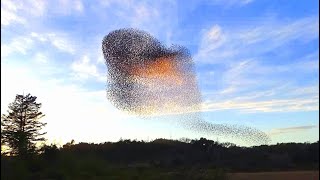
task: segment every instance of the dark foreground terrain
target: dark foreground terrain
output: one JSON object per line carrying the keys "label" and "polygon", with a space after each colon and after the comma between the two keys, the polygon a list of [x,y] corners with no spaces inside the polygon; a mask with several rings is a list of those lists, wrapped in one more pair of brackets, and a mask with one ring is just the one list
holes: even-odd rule
{"label": "dark foreground terrain", "polygon": [[319,171],[281,171],[279,172],[268,172],[248,173],[234,173],[228,174],[228,179],[231,180],[288,180],[318,180],[319,178]]}
{"label": "dark foreground terrain", "polygon": [[17,157],[1,156],[1,179],[33,179],[75,179],[79,180],[84,179],[174,179],[249,179],[271,179],[275,180],[280,179],[319,179],[319,142],[311,143],[290,143],[265,146],[257,146],[248,148],[244,147],[239,147],[230,143],[219,143],[202,138],[199,140],[187,140],[179,141],[160,139],[150,142],[124,140],[114,143],[91,144],[85,143],[74,144],[68,143],[59,149],[54,145],[42,147],[40,153],[23,159]]}

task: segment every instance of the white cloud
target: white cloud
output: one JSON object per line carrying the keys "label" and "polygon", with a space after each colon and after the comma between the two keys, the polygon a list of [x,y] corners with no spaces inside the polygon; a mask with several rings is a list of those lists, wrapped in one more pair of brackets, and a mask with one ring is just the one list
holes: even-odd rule
{"label": "white cloud", "polygon": [[145,4],[141,4],[137,5],[133,5],[133,15],[129,17],[131,20],[132,25],[137,27],[142,25],[151,21],[157,20],[158,19],[160,14],[159,15],[158,9],[157,9],[153,7],[148,6]]}
{"label": "white cloud", "polygon": [[46,55],[42,53],[36,53],[35,57],[34,55],[34,60],[39,63],[47,63],[48,61],[48,59]]}
{"label": "white cloud", "polygon": [[2,51],[1,58],[6,57],[13,53],[18,52],[24,54],[26,54],[29,49],[33,46],[34,42],[31,38],[27,37],[22,37],[22,36],[14,39],[9,43],[8,44],[2,43],[1,46],[1,53]]}
{"label": "white cloud", "polygon": [[49,34],[49,37],[50,41],[52,44],[54,46],[60,50],[68,52],[72,54],[73,54],[75,50],[74,49],[70,43],[71,42],[68,42],[65,38],[57,36],[56,34]]}
{"label": "white cloud", "polygon": [[5,0],[1,1],[1,7],[9,10],[15,11],[22,5],[19,3],[14,3],[13,1],[9,0]]}
{"label": "white cloud", "polygon": [[211,41],[215,41],[221,39],[221,27],[217,25],[214,25],[208,32],[206,35],[207,36],[206,39],[207,40]]}
{"label": "white cloud", "polygon": [[204,54],[209,53],[209,52],[214,50],[219,47],[224,43],[225,43],[226,39],[226,38],[222,31],[220,26],[216,25],[215,24],[212,28],[205,33],[201,43],[200,46],[199,54]]}
{"label": "white cloud", "polygon": [[272,129],[269,133],[268,131],[268,135],[273,136],[282,134],[287,133],[294,133],[298,132],[305,131],[316,128],[319,128],[319,125],[310,125],[308,126],[302,126],[292,127],[282,128]]}
{"label": "white cloud", "polygon": [[2,50],[1,58],[4,58],[14,53],[19,53],[24,54],[24,55],[28,53],[28,51],[34,48],[36,44],[36,42],[40,43],[49,42],[60,51],[67,52],[71,54],[75,54],[75,45],[69,40],[68,39],[66,35],[53,33],[48,33],[40,34],[32,32],[31,35],[21,36],[16,37],[11,40],[11,42],[1,44],[1,52]]}
{"label": "white cloud", "polygon": [[44,35],[39,34],[34,32],[32,32],[31,34],[31,38],[32,37],[36,39],[41,42],[45,42],[48,41],[48,38]]}
{"label": "white cloud", "polygon": [[253,2],[255,0],[212,0],[213,3],[218,5],[222,5],[228,7],[234,6],[237,5],[246,5]]}
{"label": "white cloud", "polygon": [[236,88],[233,86],[231,86],[227,88],[222,90],[222,91],[219,92],[220,95],[228,94],[232,93],[236,91]]}
{"label": "white cloud", "polygon": [[47,5],[47,1],[41,0],[27,0],[23,1],[11,0],[3,0],[5,1],[1,1],[1,25],[6,26],[10,25],[12,23],[26,24],[28,18],[33,17],[38,17],[43,15],[46,11]]}
{"label": "white cloud", "polygon": [[245,113],[269,112],[285,112],[308,111],[315,111],[319,110],[319,105],[318,96],[314,96],[307,99],[298,98],[294,99],[276,99],[261,101],[254,100],[252,101],[230,100],[226,100],[218,102],[214,102],[210,101],[205,102],[202,107],[202,111],[207,111],[228,110],[232,109],[234,110],[238,110]]}
{"label": "white cloud", "polygon": [[245,113],[274,112],[288,112],[311,111],[319,111],[319,90],[318,85],[313,85],[305,87],[294,86],[290,84],[283,84],[282,86],[268,87],[261,90],[258,86],[257,89],[252,88],[244,89],[238,86],[231,86],[226,88],[219,91],[210,92],[210,91],[204,94],[206,97],[202,106],[202,111],[213,111],[230,110],[234,110]]}
{"label": "white cloud", "polygon": [[314,86],[301,87],[294,89],[290,92],[286,92],[290,95],[297,95],[295,96],[310,94],[315,94],[313,95],[319,94],[319,86],[314,85]]}
{"label": "white cloud", "polygon": [[25,19],[24,19],[16,14],[17,10],[21,8],[21,3],[14,3],[13,1],[9,0],[4,0],[2,1],[1,2],[1,25],[6,26],[12,23],[13,22],[21,23],[25,23]]}
{"label": "white cloud", "polygon": [[60,0],[56,2],[55,1],[55,6],[57,7],[52,9],[54,13],[54,14],[61,15],[68,15],[76,13],[82,13],[84,11],[84,7],[82,1],[80,0]]}
{"label": "white cloud", "polygon": [[[250,58],[258,56],[265,52],[271,51],[288,43],[294,40],[298,40],[302,42],[308,42],[318,38],[319,30],[319,24],[318,17],[309,17],[290,22],[282,22],[282,23],[270,21],[265,22],[261,24],[255,24],[245,28],[241,28],[233,27],[229,30],[222,28],[217,25],[213,25],[211,29],[206,32],[203,36],[198,53],[195,57],[196,61],[200,63],[216,64],[217,63],[230,63],[230,61],[235,61],[241,58]],[[212,41],[208,41],[212,35],[216,39]]]}
{"label": "white cloud", "polygon": [[14,50],[10,48],[11,47],[5,44],[2,44],[1,47],[1,58],[7,57],[7,56]]}
{"label": "white cloud", "polygon": [[83,12],[84,8],[83,4],[82,4],[81,0],[76,0],[78,1],[74,1],[74,5],[76,10],[80,12]]}
{"label": "white cloud", "polygon": [[1,25],[6,26],[12,23],[13,22],[22,23],[20,24],[25,24],[26,22],[27,21],[23,18],[18,16],[13,12],[5,9],[1,9]]}
{"label": "white cloud", "polygon": [[90,76],[96,76],[98,75],[96,66],[94,64],[90,64],[90,60],[88,56],[83,56],[81,61],[75,61],[71,66],[72,70],[81,78],[85,78],[86,79]]}
{"label": "white cloud", "polygon": [[106,82],[106,76],[105,76],[98,72],[97,66],[93,63],[87,55],[84,55],[81,60],[77,61],[76,60],[73,64],[72,62],[71,68],[73,72],[73,75],[76,79],[81,80],[86,80],[89,78],[94,78],[99,81]]}
{"label": "white cloud", "polygon": [[62,0],[56,1],[34,0],[26,0],[22,1],[16,0],[5,0],[1,2],[1,26],[7,26],[13,23],[25,24],[28,23],[36,18],[41,18],[46,16],[48,12],[57,15],[64,15],[62,16],[69,15],[75,13],[82,13],[84,10],[84,6],[81,0]]}
{"label": "white cloud", "polygon": [[149,33],[158,38],[165,39],[167,43],[171,45],[170,41],[170,37],[174,29],[178,22],[177,15],[177,6],[175,1],[166,0],[164,1],[157,1],[150,3],[150,1],[133,1],[129,0],[121,1],[113,1],[100,2],[101,5],[107,13],[105,16],[120,19],[122,20],[116,23],[122,26],[136,28],[147,31]]}
{"label": "white cloud", "polygon": [[248,78],[246,78],[246,76],[254,66],[254,63],[252,63],[252,60],[242,60],[244,61],[240,61],[240,62],[233,65],[223,74],[223,80],[228,84],[236,86],[246,86],[256,82],[252,82],[252,80]]}
{"label": "white cloud", "polygon": [[[264,64],[257,59],[247,59],[238,61],[230,62],[224,65],[224,69],[219,71],[215,72],[215,80],[210,73],[202,73],[200,80],[207,86],[213,86],[213,89],[207,88],[205,89],[203,94],[206,102],[204,106],[204,111],[210,111],[230,109],[248,113],[257,112],[272,112],[315,111],[319,109],[319,100],[317,99],[319,91],[318,85],[317,76],[319,70],[318,66],[319,62],[318,57],[318,52],[308,54],[301,58],[295,60],[290,63],[280,65],[274,64]],[[311,81],[305,81],[305,85],[300,85],[301,78],[308,79]],[[311,80],[310,77],[315,79]],[[209,78],[212,82],[209,82]]]}
{"label": "white cloud", "polygon": [[41,34],[33,32],[31,33],[31,37],[32,37],[36,39],[41,42],[50,42],[53,46],[62,51],[67,52],[72,54],[75,52],[74,43],[73,45],[69,39],[68,39],[66,34],[52,33],[43,33]]}
{"label": "white cloud", "polygon": [[[225,85],[232,86],[236,88],[247,89],[253,89],[261,87],[274,86],[281,86],[287,83],[294,83],[298,80],[289,77],[282,77],[284,74],[289,75],[298,75],[298,74],[302,77],[308,77],[308,75],[318,72],[318,67],[319,61],[316,59],[309,60],[306,58],[302,58],[293,62],[282,65],[269,65],[261,63],[257,60],[252,60],[252,59],[231,63],[225,71],[221,74],[221,78]],[[278,76],[277,80],[272,78]]]}
{"label": "white cloud", "polygon": [[99,64],[104,64],[105,62],[104,56],[103,53],[100,52],[98,57],[97,62]]}
{"label": "white cloud", "polygon": [[26,10],[32,14],[32,15],[37,16],[41,16],[45,14],[47,9],[47,1],[43,0],[28,0],[24,8]]}

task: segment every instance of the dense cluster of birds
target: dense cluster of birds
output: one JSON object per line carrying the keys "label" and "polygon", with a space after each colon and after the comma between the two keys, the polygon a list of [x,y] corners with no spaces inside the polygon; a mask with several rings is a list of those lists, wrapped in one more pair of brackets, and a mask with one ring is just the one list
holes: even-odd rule
{"label": "dense cluster of birds", "polygon": [[181,46],[173,46],[168,48],[163,45],[156,39],[146,32],[135,29],[120,29],[111,32],[103,38],[102,49],[108,70],[107,97],[115,107],[123,111],[143,117],[167,115],[180,115],[179,122],[185,128],[195,131],[204,132],[209,134],[228,135],[236,137],[244,136],[249,141],[255,141],[265,143],[268,141],[268,136],[262,132],[252,128],[218,124],[213,124],[202,120],[200,113],[201,111],[201,94],[197,84],[193,60],[187,49]]}

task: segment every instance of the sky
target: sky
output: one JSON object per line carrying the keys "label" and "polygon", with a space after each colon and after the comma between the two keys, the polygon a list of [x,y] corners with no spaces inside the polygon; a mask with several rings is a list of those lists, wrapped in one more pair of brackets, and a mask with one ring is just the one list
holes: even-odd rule
{"label": "sky", "polygon": [[92,142],[97,143],[122,139],[152,140],[158,138],[178,139],[184,137],[193,139],[203,137],[223,142],[227,141],[242,145],[241,138],[234,138],[196,133],[172,124],[167,120],[159,118],[146,119],[127,114],[115,108],[106,97],[107,71],[101,48],[102,39],[111,31],[122,28],[134,28],[146,31],[167,46],[180,45],[188,48],[195,64],[197,79],[203,101],[201,115],[205,121],[212,123],[236,124],[256,128],[268,134],[271,139],[271,144],[286,142],[314,142],[319,141],[319,0],[283,0],[279,1],[261,0],[161,0],[157,1],[109,0],[59,0],[55,1],[33,0],[20,1],[4,0],[1,4],[1,114],[6,113],[8,104],[14,100],[16,94],[30,94],[38,97],[37,102],[42,103],[41,111],[46,115],[41,121],[48,123],[44,129],[48,142],[63,144],[73,139],[77,142]]}

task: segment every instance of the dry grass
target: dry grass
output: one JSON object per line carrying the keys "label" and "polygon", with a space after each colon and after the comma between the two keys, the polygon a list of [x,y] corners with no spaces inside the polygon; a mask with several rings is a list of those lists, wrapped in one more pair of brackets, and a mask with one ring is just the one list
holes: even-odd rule
{"label": "dry grass", "polygon": [[290,171],[286,172],[269,172],[249,173],[233,173],[229,174],[229,180],[287,180],[285,179],[292,180],[318,180],[319,178],[319,171]]}

